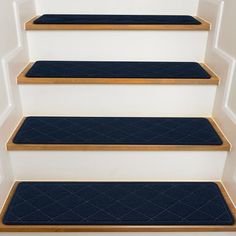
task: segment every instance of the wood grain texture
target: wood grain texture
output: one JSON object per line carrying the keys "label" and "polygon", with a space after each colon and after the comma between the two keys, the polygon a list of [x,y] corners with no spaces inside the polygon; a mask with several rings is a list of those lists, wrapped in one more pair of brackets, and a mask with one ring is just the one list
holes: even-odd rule
{"label": "wood grain texture", "polygon": [[221,138],[223,143],[222,145],[102,145],[86,144],[88,145],[82,144],[25,144],[17,144],[13,143],[13,140],[25,118],[24,117],[10,138],[7,144],[7,150],[10,151],[26,151],[24,150],[31,151],[228,151],[232,148],[230,144],[219,128],[215,122],[212,118],[207,118],[212,125],[218,134]]}
{"label": "wood grain texture", "polygon": [[156,79],[150,78],[52,78],[26,77],[26,73],[30,70],[34,63],[29,63],[26,67],[19,75],[17,78],[17,83],[20,84],[158,84],[181,85],[219,85],[219,79],[217,75],[212,71],[205,64],[201,63],[201,65],[208,73],[212,77],[209,79],[202,79],[190,78],[186,79],[166,78],[154,78]]}
{"label": "wood grain texture", "polygon": [[[64,225],[56,225],[58,226],[50,225],[40,225],[36,226],[30,225],[21,226],[11,225],[5,225],[1,222],[6,211],[12,197],[19,182],[16,182],[13,187],[7,199],[2,211],[0,215],[0,232],[236,232],[236,223],[233,225],[225,225],[217,226],[213,225],[205,226],[170,226],[144,226],[136,225],[118,226],[112,225],[96,226],[94,225],[82,226],[70,225],[72,226]],[[232,213],[235,220],[236,218],[236,210],[226,191],[221,182],[215,182],[219,187],[226,202]]]}
{"label": "wood grain texture", "polygon": [[197,25],[155,25],[147,24],[148,25],[141,24],[143,25],[132,24],[128,25],[128,24],[123,25],[115,24],[35,24],[32,22],[41,16],[36,16],[25,24],[25,29],[28,30],[192,30],[209,31],[211,27],[209,23],[199,17],[195,16],[194,18],[201,22],[201,24]]}

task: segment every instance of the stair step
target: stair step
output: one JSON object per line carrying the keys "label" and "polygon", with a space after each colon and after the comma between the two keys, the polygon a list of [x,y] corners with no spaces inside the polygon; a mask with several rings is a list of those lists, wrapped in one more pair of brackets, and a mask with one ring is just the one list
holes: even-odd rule
{"label": "stair step", "polygon": [[205,118],[173,118],[117,117],[26,117],[20,124],[7,144],[8,150],[225,150],[230,150],[230,145],[213,120]]}
{"label": "stair step", "polygon": [[219,84],[219,79],[206,65],[193,62],[146,62],[108,61],[37,61],[37,62],[29,64],[18,77],[18,84],[74,84],[78,83],[85,84],[165,84]]}
{"label": "stair step", "polygon": [[75,15],[71,14],[47,14],[40,16],[38,16],[26,23],[26,30],[210,30],[210,24],[203,20],[198,17],[194,17],[186,15],[103,15],[79,14]]}
{"label": "stair step", "polygon": [[1,214],[0,231],[29,232],[84,232],[88,231],[93,232],[108,232],[141,231],[146,232],[157,231],[236,231],[235,219],[235,210],[221,183],[207,182],[102,182],[23,182],[15,184],[8,198]]}

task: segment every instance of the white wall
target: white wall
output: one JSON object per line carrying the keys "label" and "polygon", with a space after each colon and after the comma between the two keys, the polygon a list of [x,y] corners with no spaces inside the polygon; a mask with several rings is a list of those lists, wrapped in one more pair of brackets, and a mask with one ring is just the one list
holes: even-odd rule
{"label": "white wall", "polygon": [[0,35],[1,33],[0,42],[0,95],[1,95],[0,102],[0,132],[1,136],[0,143],[0,208],[1,208],[4,200],[13,182],[14,178],[11,167],[9,155],[6,150],[5,145],[9,136],[22,115],[21,107],[18,88],[16,84],[16,77],[28,60],[28,56],[25,36],[23,33],[23,22],[31,18],[34,14],[34,5],[33,1],[27,0],[1,0],[0,7]]}
{"label": "white wall", "polygon": [[[219,40],[219,47],[223,50],[230,56],[231,56],[235,63],[236,55],[236,23],[235,25],[236,17],[235,13],[236,9],[236,1],[234,0],[225,0],[224,3],[224,9],[222,19],[222,23]],[[228,103],[229,109],[231,109],[234,115],[235,113],[236,115],[236,71],[234,67],[232,74],[232,82],[230,86],[229,96],[228,99]]]}
{"label": "white wall", "polygon": [[226,160],[223,178],[223,181],[235,204],[236,204],[236,148],[235,150],[236,142],[236,82],[236,69],[235,65],[236,61],[236,32],[235,28],[236,16],[235,12],[236,8],[236,0],[200,0],[199,5],[199,15],[207,19],[213,23],[213,29],[210,34],[208,42],[205,61],[208,63],[221,78],[221,83],[217,90],[214,108],[213,115],[227,136],[233,147]]}
{"label": "white wall", "polygon": [[234,0],[225,0],[224,3],[224,9],[223,13],[222,22],[221,31],[219,39],[219,47],[229,54],[236,58],[236,44],[235,46],[236,38],[236,23],[235,25],[236,15],[235,13],[236,9],[236,1]]}

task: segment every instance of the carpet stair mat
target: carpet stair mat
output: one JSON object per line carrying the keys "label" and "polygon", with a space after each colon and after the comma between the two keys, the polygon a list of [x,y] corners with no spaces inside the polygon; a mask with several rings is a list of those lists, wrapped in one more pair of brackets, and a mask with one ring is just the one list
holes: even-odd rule
{"label": "carpet stair mat", "polygon": [[200,64],[193,62],[126,62],[90,61],[36,61],[26,74],[25,77],[38,78],[105,78],[166,78],[187,79],[191,78],[202,79],[209,79],[212,77],[204,69]]}
{"label": "carpet stair mat", "polygon": [[3,223],[7,225],[233,225],[234,219],[216,183],[207,182],[107,182],[22,182],[17,187],[9,204],[3,219]]}
{"label": "carpet stair mat", "polygon": [[149,24],[172,25],[199,25],[202,23],[190,15],[185,15],[104,15],[100,14],[96,15],[88,14],[45,14],[34,20],[34,24],[125,24]]}
{"label": "carpet stair mat", "polygon": [[79,144],[112,145],[185,145],[222,145],[222,140],[208,119],[204,118],[162,118],[130,117],[44,117],[39,117],[27,117],[23,122],[13,139],[13,143],[18,144]]}

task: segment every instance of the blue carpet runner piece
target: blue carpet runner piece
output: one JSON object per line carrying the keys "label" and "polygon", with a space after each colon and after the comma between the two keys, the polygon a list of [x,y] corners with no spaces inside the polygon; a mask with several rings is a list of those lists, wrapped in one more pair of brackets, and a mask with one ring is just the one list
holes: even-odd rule
{"label": "blue carpet runner piece", "polygon": [[117,182],[24,182],[19,184],[4,216],[3,223],[10,225],[230,225],[234,223],[232,215],[218,187],[215,183],[203,182],[201,183],[177,182]]}
{"label": "blue carpet runner piece", "polygon": [[187,79],[191,78],[208,79],[212,77],[197,63],[193,62],[121,62],[95,61],[37,61],[26,74],[26,77],[39,77],[43,78],[47,77],[52,78],[172,78]]}
{"label": "blue carpet runner piece", "polygon": [[204,118],[147,118],[101,117],[27,117],[18,132],[12,141],[17,144],[95,144],[114,145],[118,144],[131,145],[215,145],[221,145],[222,141],[208,120]]}
{"label": "blue carpet runner piece", "polygon": [[202,24],[198,20],[191,16],[185,15],[101,15],[79,14],[45,14],[35,20],[33,24],[148,24],[171,25],[198,25]]}

